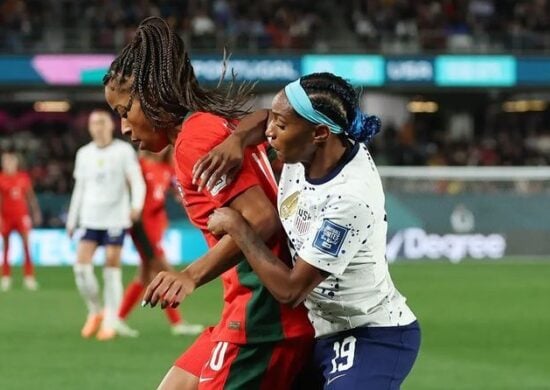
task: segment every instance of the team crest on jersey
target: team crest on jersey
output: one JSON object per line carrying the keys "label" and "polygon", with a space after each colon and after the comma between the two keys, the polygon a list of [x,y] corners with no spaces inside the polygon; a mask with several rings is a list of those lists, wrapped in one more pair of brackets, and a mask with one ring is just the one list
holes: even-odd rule
{"label": "team crest on jersey", "polygon": [[316,236],[313,242],[313,246],[323,252],[333,256],[337,257],[341,249],[349,229],[333,222],[327,219],[325,219]]}
{"label": "team crest on jersey", "polygon": [[298,202],[300,193],[299,191],[296,191],[285,199],[281,204],[280,211],[280,215],[283,219],[287,219],[288,218],[295,213],[298,206]]}
{"label": "team crest on jersey", "polygon": [[312,214],[311,209],[299,208],[294,221],[294,227],[296,231],[299,236],[303,235],[308,232],[311,224],[312,219]]}
{"label": "team crest on jersey", "polygon": [[227,179],[227,175],[223,175],[215,184],[210,192],[212,196],[215,196],[221,192],[229,183]]}
{"label": "team crest on jersey", "polygon": [[186,201],[185,200],[184,191],[183,192],[183,187],[180,182],[176,179],[174,179],[174,183],[173,183],[175,187],[182,202]]}

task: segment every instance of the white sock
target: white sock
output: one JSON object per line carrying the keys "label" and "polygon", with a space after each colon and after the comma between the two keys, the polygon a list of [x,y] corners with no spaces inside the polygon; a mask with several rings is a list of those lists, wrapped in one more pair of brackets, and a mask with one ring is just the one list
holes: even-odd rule
{"label": "white sock", "polygon": [[123,292],[122,275],[121,269],[117,267],[105,267],[103,271],[104,283],[104,295],[105,309],[103,322],[102,326],[105,328],[114,328],[118,316],[118,312],[122,299]]}
{"label": "white sock", "polygon": [[73,267],[76,285],[87,306],[89,314],[91,315],[100,313],[102,309],[99,298],[99,288],[96,276],[95,275],[92,264],[82,264],[76,263]]}

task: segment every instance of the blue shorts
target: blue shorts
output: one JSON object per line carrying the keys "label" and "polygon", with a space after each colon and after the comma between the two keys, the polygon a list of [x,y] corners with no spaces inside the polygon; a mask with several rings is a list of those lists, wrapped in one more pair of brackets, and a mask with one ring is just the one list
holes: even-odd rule
{"label": "blue shorts", "polygon": [[109,229],[105,230],[93,229],[85,229],[83,236],[82,235],[81,240],[86,240],[96,242],[99,246],[110,245],[118,246],[122,246],[124,239],[126,229]]}
{"label": "blue shorts", "polygon": [[325,389],[349,389],[390,390],[399,389],[402,383],[411,370],[416,359],[420,345],[420,330],[417,320],[408,326],[385,327],[364,327],[352,329],[329,337],[316,339],[314,358],[317,367],[322,371]]}

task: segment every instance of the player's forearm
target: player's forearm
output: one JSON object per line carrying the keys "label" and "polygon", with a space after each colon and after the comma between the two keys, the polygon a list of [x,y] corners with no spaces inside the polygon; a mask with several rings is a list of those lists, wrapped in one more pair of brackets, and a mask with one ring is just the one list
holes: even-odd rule
{"label": "player's forearm", "polygon": [[34,192],[30,192],[28,198],[28,203],[32,213],[34,214],[32,215],[41,215],[41,212],[37,198]]}
{"label": "player's forearm", "polygon": [[[184,270],[192,279],[198,287],[209,282],[222,274],[243,260],[243,256],[239,247],[231,237],[225,234],[214,247],[210,248],[207,253]],[[257,233],[260,240],[267,241],[271,239],[280,229],[280,224],[276,213],[272,210],[266,209],[262,211],[248,208],[243,211],[243,217]]]}
{"label": "player's forearm", "polygon": [[304,292],[305,286],[302,286],[299,281],[293,278],[291,269],[270,250],[259,236],[251,229],[249,225],[243,222],[239,222],[232,227],[228,229],[228,233],[237,244],[251,266],[265,286],[278,301],[284,304],[288,304],[294,306],[303,301],[308,292]]}
{"label": "player's forearm", "polygon": [[76,227],[78,220],[81,204],[84,191],[84,186],[81,180],[76,179],[75,185],[71,199],[68,213],[66,225],[68,229],[73,229]]}
{"label": "player's forearm", "polygon": [[233,133],[233,135],[239,138],[244,149],[248,146],[261,144],[266,141],[265,133],[271,110],[263,109],[254,112],[244,117],[239,123]]}
{"label": "player's forearm", "polygon": [[229,236],[223,236],[215,246],[209,249],[207,253],[184,269],[183,272],[187,273],[194,282],[197,288],[211,281],[239,263],[242,259],[241,252],[239,248]]}
{"label": "player's forearm", "polygon": [[146,187],[141,171],[134,170],[129,176],[128,180],[129,179],[131,195],[131,208],[136,211],[141,212],[143,208],[146,194]]}

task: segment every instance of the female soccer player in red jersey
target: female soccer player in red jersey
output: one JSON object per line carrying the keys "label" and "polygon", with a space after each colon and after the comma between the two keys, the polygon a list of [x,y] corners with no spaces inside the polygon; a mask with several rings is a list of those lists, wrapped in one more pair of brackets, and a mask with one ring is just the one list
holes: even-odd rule
{"label": "female soccer player in red jersey", "polygon": [[[15,153],[5,152],[1,158],[2,172],[0,176],[0,199],[1,205],[0,226],[4,244],[3,251],[2,277],[0,286],[2,291],[9,290],[11,286],[11,270],[9,262],[9,236],[12,231],[18,232],[22,238],[24,253],[24,286],[29,290],[36,290],[38,285],[34,276],[34,270],[29,247],[29,233],[32,226],[31,220],[37,225],[41,224],[41,213],[32,185],[29,175],[25,172],[19,170],[19,159]],[[29,207],[31,212],[29,215]]]}
{"label": "female soccer player in red jersey", "polygon": [[[275,207],[276,185],[263,147],[249,148],[241,172],[230,182],[222,178],[208,191],[199,189],[192,181],[192,167],[198,159],[228,135],[237,123],[234,119],[246,113],[243,108],[249,98],[248,90],[240,88],[232,96],[219,90],[206,90],[199,85],[182,40],[160,18],[148,18],[139,26],[133,39],[114,61],[104,79],[106,101],[122,117],[122,131],[143,149],[158,152],[169,144],[174,145],[175,168],[183,203],[190,219],[203,233],[209,246],[208,252],[181,272],[160,272],[148,288],[143,299],[154,307],[160,300],[162,308],[167,306],[167,298],[177,295],[181,298],[221,274],[224,287],[224,307],[219,325],[205,331],[191,347],[177,360],[160,385],[160,389],[204,389],[239,388],[289,389],[300,368],[309,360],[313,333],[303,306],[291,307],[278,303],[262,284],[247,262],[242,260],[241,252],[229,236],[219,239],[207,231],[207,218],[217,207],[228,206],[237,211],[268,244],[274,253],[290,261]],[[241,126],[251,125],[243,120]],[[254,122],[254,115],[247,120]]]}
{"label": "female soccer player in red jersey", "polygon": [[[122,336],[135,337],[139,335],[138,331],[131,328],[124,322],[135,305],[141,298],[146,286],[158,272],[172,270],[162,247],[162,239],[168,225],[168,218],[165,208],[165,197],[171,186],[174,174],[171,159],[171,148],[166,148],[163,152],[156,154],[141,150],[139,154],[139,160],[146,186],[146,196],[140,220],[134,224],[130,230],[131,237],[139,253],[141,260],[136,278],[127,286],[118,314],[119,318],[116,328],[117,334]],[[171,326],[171,332],[175,335],[190,335],[197,334],[203,331],[203,326],[198,324],[190,324],[183,321],[178,308],[167,307],[164,311]]]}

